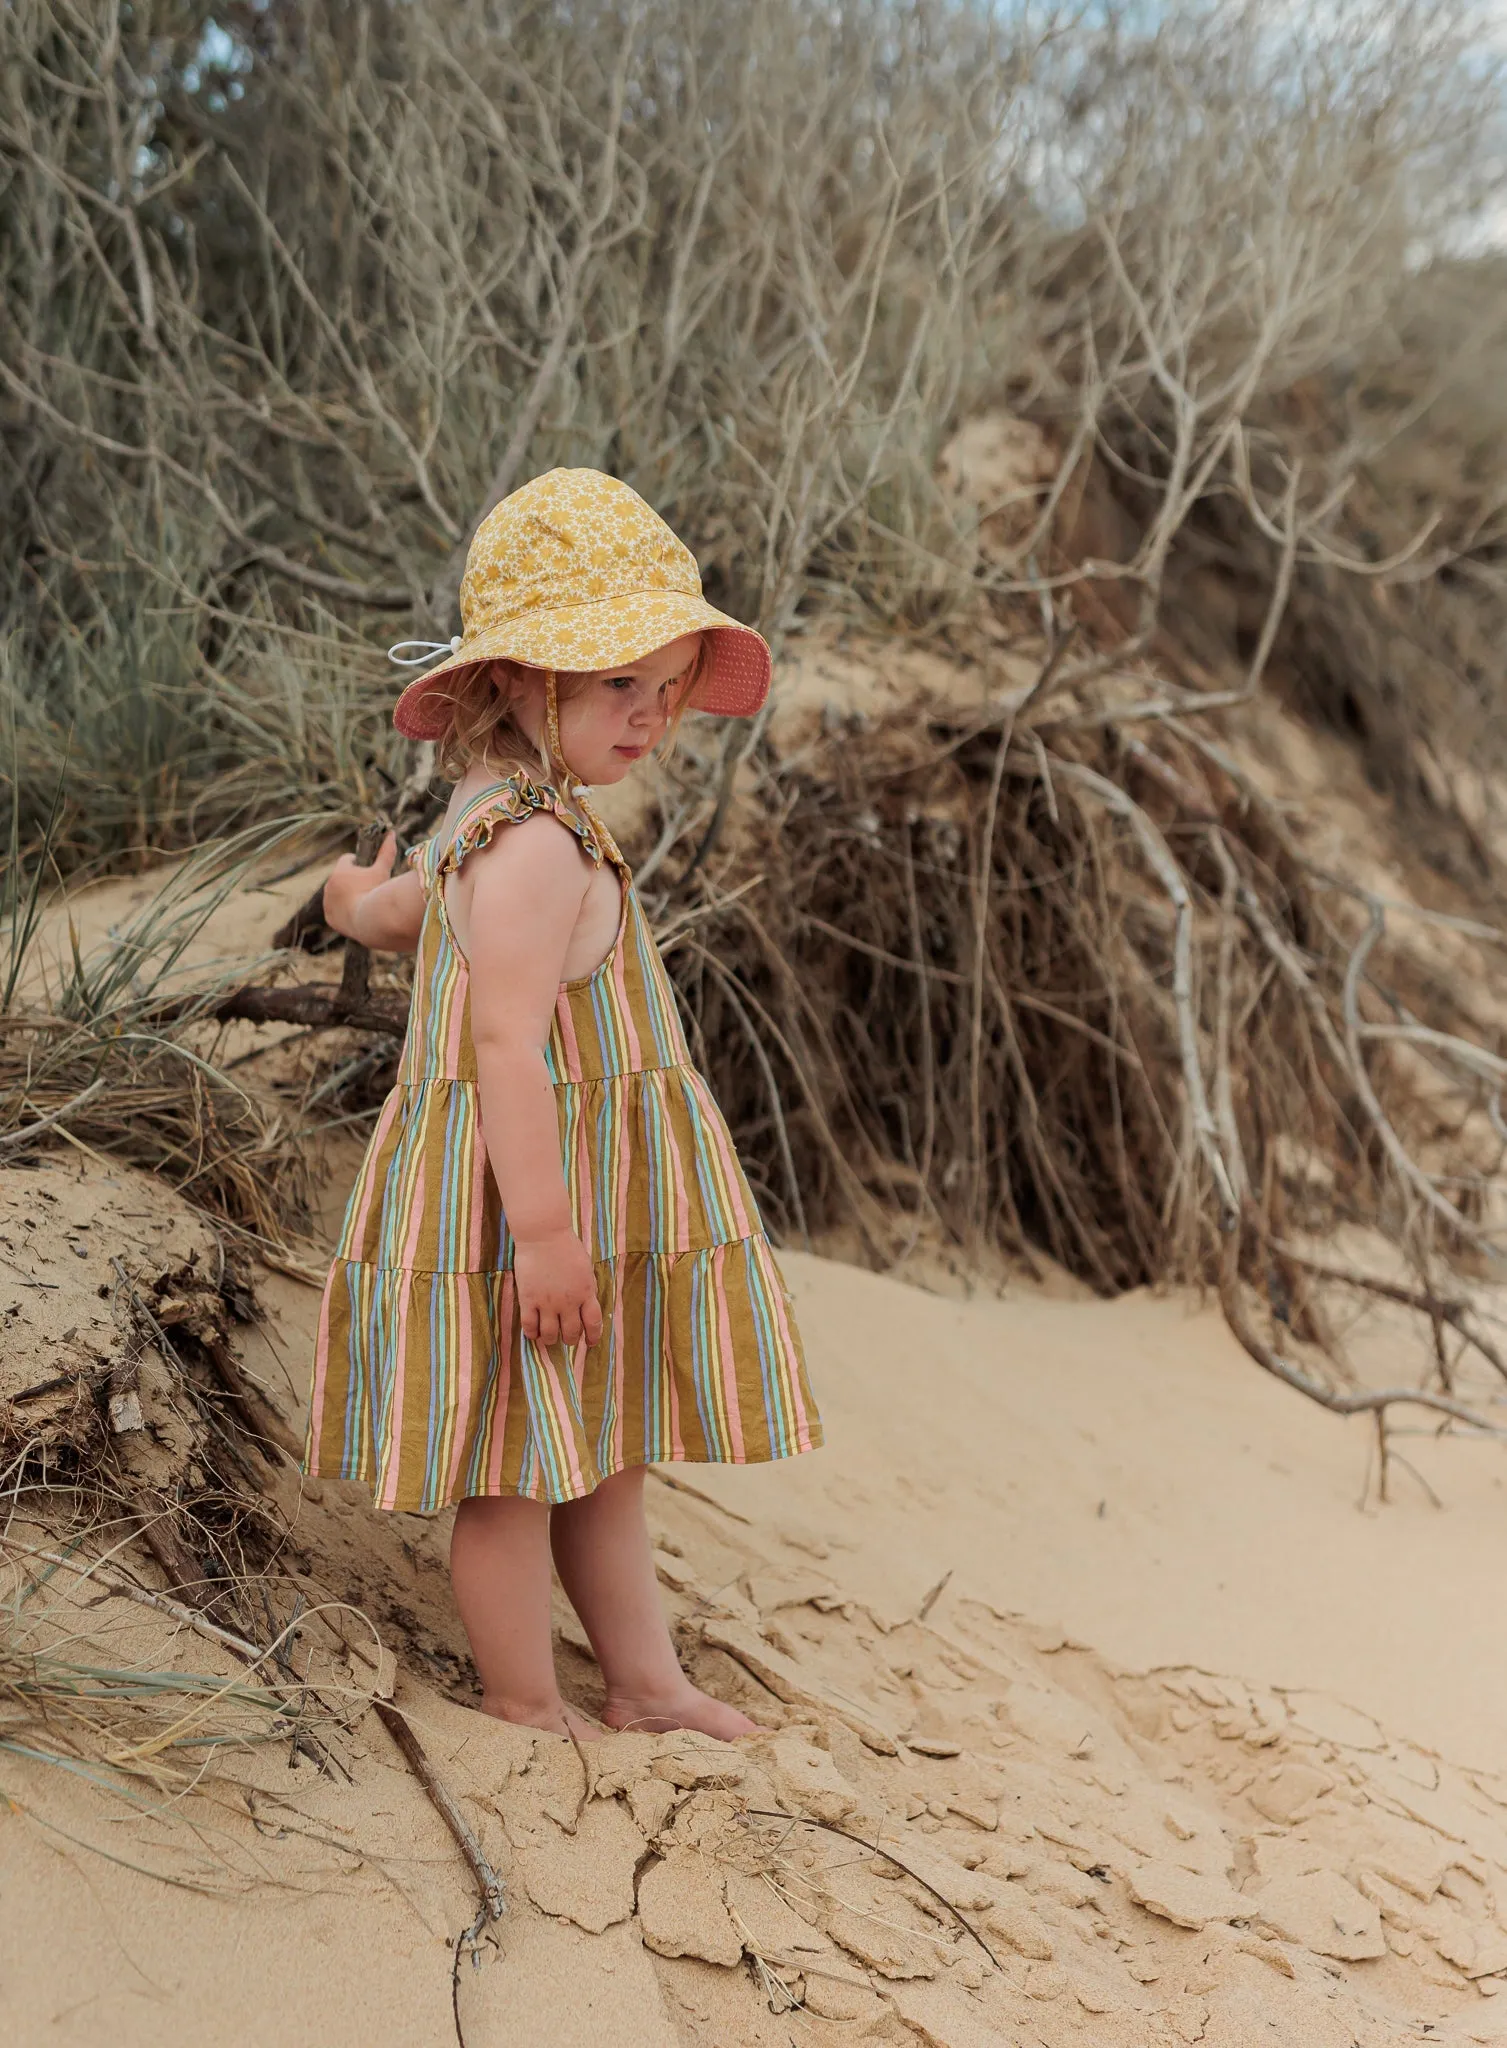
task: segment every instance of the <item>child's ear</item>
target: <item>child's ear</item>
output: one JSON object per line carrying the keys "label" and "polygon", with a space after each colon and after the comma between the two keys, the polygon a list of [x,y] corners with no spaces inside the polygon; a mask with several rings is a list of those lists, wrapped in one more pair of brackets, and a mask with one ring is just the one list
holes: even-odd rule
{"label": "child's ear", "polygon": [[680,693],[680,703],[685,706],[710,667],[712,656],[712,644],[708,635],[703,632],[697,635],[697,648],[681,676],[684,687]]}

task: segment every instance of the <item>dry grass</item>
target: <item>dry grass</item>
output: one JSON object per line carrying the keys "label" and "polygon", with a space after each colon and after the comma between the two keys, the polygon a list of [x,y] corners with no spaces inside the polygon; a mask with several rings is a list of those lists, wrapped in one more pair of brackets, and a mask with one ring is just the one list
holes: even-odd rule
{"label": "dry grass", "polygon": [[[267,1788],[302,1761],[325,1775],[348,1776],[347,1732],[370,1710],[377,1657],[375,1632],[354,1609],[309,1607],[269,1560],[243,1580],[235,1600],[258,1618],[251,1638],[204,1612],[227,1604],[226,1586],[164,1591],[141,1574],[127,1550],[136,1525],[110,1519],[106,1494],[94,1494],[103,1517],[70,1526],[58,1493],[26,1489],[20,1523],[12,1516],[0,1539],[0,1760],[6,1761],[6,1806],[53,1842],[199,1893],[234,1894],[289,1880],[270,1870],[245,1828],[245,1816],[281,1799]],[[54,1772],[73,1781],[74,1797],[46,1781]],[[350,1655],[345,1640],[359,1641],[367,1656]]]}
{"label": "dry grass", "polygon": [[[1402,609],[1428,611],[1461,556],[1482,567],[1493,527],[1461,462],[1424,472],[1378,524],[1368,483],[1441,406],[1466,418],[1498,378],[1502,316],[1455,248],[1461,221],[1490,199],[1498,92],[1465,6],[1357,5],[1278,31],[1255,5],[1076,12],[942,0],[615,5],[393,7],[121,11],[112,0],[26,0],[0,17],[0,214],[5,218],[0,403],[15,460],[0,484],[9,640],[4,672],[27,837],[36,837],[72,734],[60,855],[70,862],[186,843],[268,811],[366,809],[407,772],[382,715],[391,693],[372,646],[409,628],[450,633],[462,554],[478,516],[510,485],[557,462],[600,464],[638,484],[694,545],[714,595],[779,639],[799,612],[840,607],[915,631],[944,632],[987,600],[1014,626],[1022,606],[1111,603],[1127,656],[1147,644],[1179,568],[1214,557],[1250,589],[1256,620],[1237,655],[1260,674],[1292,597],[1373,589],[1384,563]],[[1052,425],[1061,472],[1002,553],[937,481],[936,456],[958,419],[1002,401]],[[1404,660],[1345,658],[1345,631],[1316,690],[1337,713],[1346,691],[1376,720],[1408,676]],[[1061,528],[1093,463],[1112,481],[1123,529],[1075,552]],[[1495,588],[1478,602],[1481,648],[1493,643]]]}
{"label": "dry grass", "polygon": [[[337,1769],[341,1730],[368,1707],[381,1656],[370,1623],[299,1580],[290,1533],[274,1502],[274,1474],[297,1456],[297,1438],[238,1362],[233,1327],[256,1312],[248,1280],[215,1229],[153,1179],[114,1171],[7,1173],[3,1185],[7,1262],[27,1286],[0,1369],[0,1469],[6,1506],[0,1525],[0,1750],[74,1774],[120,1796],[138,1819],[156,1814],[169,1836],[175,1803],[202,1785],[232,1781],[265,1745]],[[97,1222],[104,1240],[82,1264],[68,1254]]]}
{"label": "dry grass", "polygon": [[[197,1609],[145,1586],[118,1558],[102,1571],[76,1538],[69,1559],[56,1550],[3,1537],[0,1542],[16,1583],[0,1648],[0,1747],[40,1760],[93,1766],[100,1773],[140,1778],[160,1792],[181,1792],[203,1778],[209,1753],[269,1742],[296,1745],[345,1722],[298,1673],[288,1676],[299,1623],[289,1624],[262,1647],[205,1621]],[[86,1628],[79,1623],[78,1598],[117,1601],[139,1612],[144,1607],[224,1651],[224,1670],[156,1669],[138,1662],[109,1661],[112,1627],[96,1615]],[[63,1602],[46,1597],[57,1574],[69,1573],[77,1581]],[[369,1697],[357,1694],[351,1717],[365,1710]],[[107,1525],[95,1533],[95,1542],[111,1533]]]}
{"label": "dry grass", "polygon": [[62,820],[59,806],[36,864],[25,870],[15,850],[20,821],[16,821],[0,911],[0,1162],[11,1163],[50,1143],[69,1142],[90,1156],[122,1159],[156,1173],[210,1215],[274,1248],[308,1215],[309,1166],[299,1108],[227,1067],[213,1013],[216,1000],[243,978],[243,967],[195,972],[187,964],[191,948],[230,896],[305,838],[303,825],[260,827],[206,849],[184,862],[140,913],[115,930],[108,944],[83,953],[74,938],[71,957],[55,967],[39,960],[40,882],[58,865],[51,855]]}

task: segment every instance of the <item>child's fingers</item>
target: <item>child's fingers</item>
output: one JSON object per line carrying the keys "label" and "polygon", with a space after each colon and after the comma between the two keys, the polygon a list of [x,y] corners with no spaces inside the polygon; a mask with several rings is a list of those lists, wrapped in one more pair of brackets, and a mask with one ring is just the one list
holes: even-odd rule
{"label": "child's fingers", "polygon": [[326,890],[337,877],[343,882],[357,879],[362,890],[376,886],[390,876],[397,854],[397,840],[395,831],[389,831],[384,838],[372,862],[367,866],[359,866],[353,853],[347,852],[338,857],[326,882]]}
{"label": "child's fingers", "polygon": [[602,1311],[594,1291],[588,1291],[589,1281],[576,1295],[576,1283],[567,1280],[555,1287],[547,1282],[538,1288],[528,1275],[523,1275],[519,1289],[519,1311],[521,1335],[544,1347],[558,1343],[574,1348],[584,1339],[589,1346],[599,1342],[604,1327]]}

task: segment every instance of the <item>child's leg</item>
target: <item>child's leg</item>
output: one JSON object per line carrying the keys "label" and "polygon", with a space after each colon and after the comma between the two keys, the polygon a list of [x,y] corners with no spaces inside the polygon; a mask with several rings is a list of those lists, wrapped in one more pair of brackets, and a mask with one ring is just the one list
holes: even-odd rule
{"label": "child's leg", "polygon": [[[545,1504],[514,1497],[475,1497],[462,1500],[457,1509],[451,1548],[451,1572],[456,1601],[482,1683],[484,1710],[509,1721],[567,1734],[567,1711],[560,1696],[553,1662],[549,1509]],[[569,1719],[578,1737],[600,1732],[573,1714]]]}
{"label": "child's leg", "polygon": [[757,1730],[758,1723],[695,1688],[682,1671],[669,1636],[655,1575],[643,1503],[645,1469],[633,1467],[603,1481],[590,1496],[554,1508],[550,1521],[550,1539],[560,1579],[585,1628],[606,1681],[606,1699],[601,1718],[612,1728],[635,1727],[653,1732],[685,1726],[725,1739]]}

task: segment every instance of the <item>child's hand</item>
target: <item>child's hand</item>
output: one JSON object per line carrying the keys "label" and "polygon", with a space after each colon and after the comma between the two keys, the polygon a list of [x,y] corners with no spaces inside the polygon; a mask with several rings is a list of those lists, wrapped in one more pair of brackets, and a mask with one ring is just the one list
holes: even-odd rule
{"label": "child's hand", "polygon": [[583,1337],[593,1346],[602,1334],[603,1320],[596,1294],[594,1268],[584,1245],[572,1229],[552,1235],[515,1243],[514,1276],[519,1299],[522,1334],[543,1345],[560,1341],[573,1346]]}
{"label": "child's hand", "polygon": [[356,923],[360,904],[363,898],[390,878],[396,856],[397,844],[395,832],[388,832],[370,866],[359,867],[353,854],[346,854],[339,859],[324,886],[323,911],[326,923],[335,931],[348,939],[358,940],[362,937]]}

